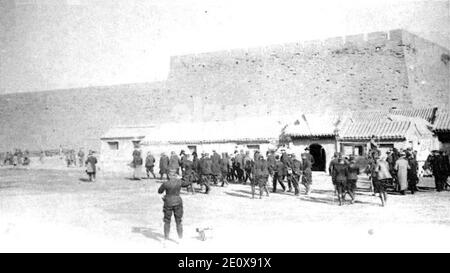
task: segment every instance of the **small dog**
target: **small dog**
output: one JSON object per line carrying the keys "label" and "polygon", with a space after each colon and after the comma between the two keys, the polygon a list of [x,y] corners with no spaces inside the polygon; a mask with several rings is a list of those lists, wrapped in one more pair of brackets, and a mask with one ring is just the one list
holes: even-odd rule
{"label": "small dog", "polygon": [[196,228],[196,230],[199,234],[199,237],[201,241],[205,241],[207,239],[205,231],[207,230],[211,230],[211,228],[207,227],[209,228],[202,228],[204,229]]}

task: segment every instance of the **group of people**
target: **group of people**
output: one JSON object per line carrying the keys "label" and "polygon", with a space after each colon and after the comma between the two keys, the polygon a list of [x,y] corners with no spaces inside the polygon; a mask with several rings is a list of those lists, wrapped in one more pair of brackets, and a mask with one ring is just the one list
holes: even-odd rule
{"label": "group of people", "polygon": [[24,152],[20,149],[14,149],[14,151],[12,152],[0,153],[0,164],[3,166],[26,166],[30,165],[31,161],[30,159],[30,155],[29,151],[25,150]]}
{"label": "group of people", "polygon": [[[287,153],[285,149],[281,149],[281,154],[277,154],[276,150],[269,150],[264,157],[259,151],[255,151],[253,155],[250,155],[250,151],[237,150],[231,155],[224,153],[219,154],[217,151],[213,150],[211,155],[203,151],[199,157],[196,152],[188,153],[183,150],[178,154],[172,151],[170,157],[164,153],[161,154],[159,161],[159,171],[160,179],[167,178],[169,181],[169,173],[172,172],[178,175],[181,175],[184,180],[189,182],[188,191],[195,193],[193,185],[196,182],[207,195],[210,191],[211,184],[217,185],[220,183],[222,187],[230,183],[240,183],[245,184],[249,182],[252,189],[252,197],[254,197],[256,186],[260,189],[259,195],[261,199],[263,194],[269,195],[269,191],[267,183],[271,177],[272,183],[272,192],[276,192],[279,184],[285,192],[287,182],[288,192],[294,191],[295,195],[300,195],[299,184],[304,184],[306,194],[311,193],[312,175],[312,165],[314,161],[313,157],[309,154],[309,150],[307,147],[299,160],[294,153]],[[141,150],[137,147],[133,152],[131,166],[134,169],[133,174],[133,179],[140,179],[142,175],[142,169],[144,165],[148,179],[151,176],[156,179],[157,177],[154,171],[156,160],[152,153],[148,152],[144,161]]]}
{"label": "group of people", "polygon": [[423,168],[431,171],[434,177],[436,190],[440,192],[449,188],[450,186],[447,182],[447,180],[450,175],[450,153],[448,152],[433,150],[431,154],[428,157]]}
{"label": "group of people", "polygon": [[65,160],[67,164],[67,167],[71,167],[71,166],[75,167],[77,166],[81,167],[85,165],[85,154],[82,148],[80,148],[77,154],[74,149],[71,149],[62,153],[66,154],[65,155]]}
{"label": "group of people", "polygon": [[[370,179],[371,185],[374,195],[378,194],[381,200],[382,206],[385,206],[387,199],[386,188],[392,188],[397,191],[402,195],[409,191],[413,194],[419,190],[417,186],[419,182],[419,165],[417,159],[417,152],[409,148],[404,150],[400,150],[393,148],[383,154],[375,147],[368,152],[368,162],[366,172]],[[345,197],[347,193],[350,195],[352,204],[354,202],[356,185],[360,168],[356,162],[354,156],[344,157],[339,153],[335,153],[333,160],[330,162],[329,171],[340,205],[345,201]],[[447,183],[447,179],[450,174],[449,154],[442,151],[433,150],[423,166],[423,170],[431,170],[435,180],[435,188],[439,192],[450,186]]]}

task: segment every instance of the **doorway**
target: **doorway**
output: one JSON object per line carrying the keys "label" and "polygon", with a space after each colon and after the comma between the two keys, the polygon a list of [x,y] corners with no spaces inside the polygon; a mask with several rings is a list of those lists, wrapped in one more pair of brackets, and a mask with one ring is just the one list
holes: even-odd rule
{"label": "doorway", "polygon": [[325,171],[326,167],[326,154],[325,150],[320,144],[314,143],[309,146],[310,152],[310,153],[314,159],[314,163],[312,166],[312,171]]}

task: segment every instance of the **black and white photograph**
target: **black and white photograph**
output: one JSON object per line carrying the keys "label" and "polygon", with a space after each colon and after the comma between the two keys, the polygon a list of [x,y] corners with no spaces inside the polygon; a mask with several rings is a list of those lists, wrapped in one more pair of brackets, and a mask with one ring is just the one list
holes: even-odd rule
{"label": "black and white photograph", "polygon": [[[450,252],[450,0],[104,0],[0,0],[0,253],[252,253],[359,253]],[[210,263],[198,264],[187,257],[176,266],[210,268]],[[252,262],[261,268],[270,264],[270,259],[256,258]]]}

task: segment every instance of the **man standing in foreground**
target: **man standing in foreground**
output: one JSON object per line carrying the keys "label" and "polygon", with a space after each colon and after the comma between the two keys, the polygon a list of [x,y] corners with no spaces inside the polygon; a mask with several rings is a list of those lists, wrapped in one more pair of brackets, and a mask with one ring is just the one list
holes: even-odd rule
{"label": "man standing in foreground", "polygon": [[169,172],[169,180],[164,182],[158,189],[158,193],[161,194],[166,193],[162,198],[164,202],[163,209],[164,219],[163,217],[164,225],[164,234],[165,240],[169,240],[171,218],[173,213],[174,214],[178,238],[182,240],[183,234],[182,220],[183,214],[183,204],[181,199],[180,194],[181,187],[186,187],[189,185],[189,181],[185,181],[181,179],[178,179],[175,173],[177,171],[173,170]]}

